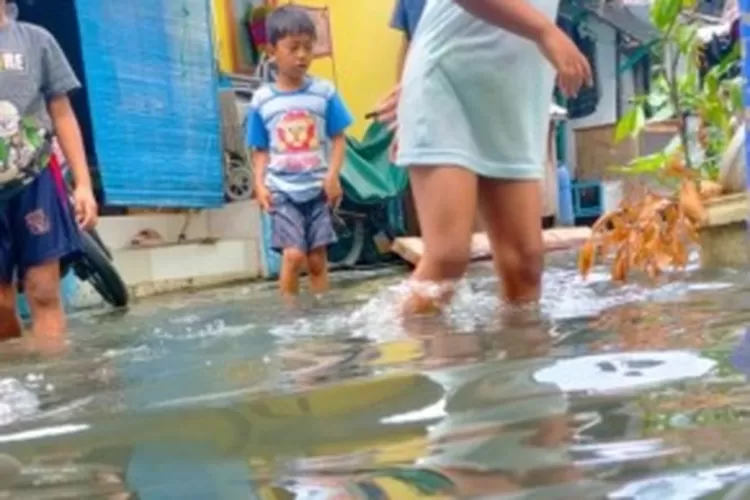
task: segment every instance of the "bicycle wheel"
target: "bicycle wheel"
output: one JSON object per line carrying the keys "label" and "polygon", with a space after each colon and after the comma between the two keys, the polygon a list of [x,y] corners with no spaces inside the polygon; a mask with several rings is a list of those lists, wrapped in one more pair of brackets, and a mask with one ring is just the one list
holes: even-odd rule
{"label": "bicycle wheel", "polygon": [[346,213],[342,213],[336,220],[334,225],[338,236],[338,241],[331,246],[328,251],[328,259],[330,264],[335,268],[353,268],[359,261],[365,245],[366,233],[365,223],[363,219],[354,215],[350,215]]}
{"label": "bicycle wheel", "polygon": [[88,232],[82,232],[81,237],[81,255],[72,265],[73,271],[80,280],[89,282],[107,303],[115,307],[127,307],[129,300],[129,294],[126,286],[120,275],[107,255],[106,249],[98,243],[96,238]]}
{"label": "bicycle wheel", "polygon": [[111,252],[105,244],[98,233],[94,228],[86,232],[92,237],[95,242],[99,247],[105,254],[107,258],[111,261],[113,257]]}

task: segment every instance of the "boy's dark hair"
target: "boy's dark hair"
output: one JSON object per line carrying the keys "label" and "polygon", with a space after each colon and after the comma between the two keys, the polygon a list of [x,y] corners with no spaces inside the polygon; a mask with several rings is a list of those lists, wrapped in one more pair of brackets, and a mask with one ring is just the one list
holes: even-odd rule
{"label": "boy's dark hair", "polygon": [[289,36],[304,35],[308,35],[315,39],[317,37],[315,24],[304,9],[292,5],[288,5],[274,9],[269,15],[266,21],[267,38],[271,46],[275,46],[279,41]]}

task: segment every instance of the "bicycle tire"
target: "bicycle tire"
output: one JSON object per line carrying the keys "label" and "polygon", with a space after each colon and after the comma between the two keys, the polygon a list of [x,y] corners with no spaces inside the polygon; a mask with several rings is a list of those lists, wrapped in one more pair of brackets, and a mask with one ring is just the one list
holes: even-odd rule
{"label": "bicycle tire", "polygon": [[341,217],[346,224],[346,233],[342,231],[337,231],[339,240],[331,246],[328,252],[329,262],[333,268],[340,268],[349,269],[355,267],[362,255],[364,249],[366,237],[366,229],[364,221],[358,218],[345,216]]}
{"label": "bicycle tire", "polygon": [[81,237],[81,256],[71,264],[74,272],[78,278],[91,284],[107,303],[116,308],[125,308],[129,302],[129,292],[121,276],[108,256],[105,248],[98,243],[97,239],[88,232],[82,232]]}
{"label": "bicycle tire", "polygon": [[95,229],[91,229],[86,232],[95,240],[99,247],[105,254],[110,261],[114,258],[109,248],[105,244],[98,233]]}

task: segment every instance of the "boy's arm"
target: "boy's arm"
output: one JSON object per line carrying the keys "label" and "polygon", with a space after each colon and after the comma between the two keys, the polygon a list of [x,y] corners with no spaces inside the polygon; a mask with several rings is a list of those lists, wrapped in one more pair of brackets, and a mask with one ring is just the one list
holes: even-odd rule
{"label": "boy's arm", "polygon": [[338,177],[343,166],[346,142],[345,131],[352,123],[353,119],[345,104],[337,92],[333,92],[328,101],[326,113],[326,131],[327,135],[331,141],[331,156],[329,159],[329,175]]}
{"label": "boy's arm", "polygon": [[269,151],[256,149],[251,151],[252,164],[254,172],[254,178],[255,190],[257,193],[260,189],[265,187],[265,180],[266,172],[269,160]]}
{"label": "boy's arm", "polygon": [[254,174],[254,185],[257,198],[263,209],[267,210],[270,206],[270,202],[265,185],[266,173],[270,156],[269,152],[270,146],[270,140],[266,124],[260,110],[256,105],[252,105],[248,116],[247,137],[247,143],[248,147],[251,151],[251,158]]}
{"label": "boy's arm", "polygon": [[70,167],[74,177],[76,189],[92,189],[92,184],[82,136],[78,122],[69,99],[65,94],[53,98],[48,104],[48,112],[53,123],[58,141],[66,160]]}
{"label": "boy's arm", "polygon": [[329,162],[329,175],[339,177],[343,166],[346,143],[346,135],[342,133],[331,138],[331,154]]}
{"label": "boy's arm", "polygon": [[93,194],[91,178],[80,128],[69,98],[69,93],[80,88],[80,84],[61,48],[52,35],[45,33],[41,45],[42,73],[41,90],[46,100],[48,112],[61,148],[67,162],[73,174],[75,183],[74,200],[79,224],[84,228],[93,227],[96,222],[98,208]]}

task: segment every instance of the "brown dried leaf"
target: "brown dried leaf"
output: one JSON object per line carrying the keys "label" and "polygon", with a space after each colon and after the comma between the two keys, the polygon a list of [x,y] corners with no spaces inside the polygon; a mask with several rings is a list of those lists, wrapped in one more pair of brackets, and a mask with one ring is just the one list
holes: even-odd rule
{"label": "brown dried leaf", "polygon": [[697,223],[703,223],[707,218],[707,214],[703,205],[697,188],[695,182],[689,181],[683,181],[680,187],[679,194],[679,202],[680,208],[688,219]]}
{"label": "brown dried leaf", "polygon": [[688,251],[686,246],[678,239],[674,239],[671,243],[671,256],[675,267],[679,269],[683,269],[687,266],[688,260]]}
{"label": "brown dried leaf", "polygon": [[588,276],[593,266],[596,255],[596,251],[593,239],[589,239],[583,246],[579,252],[578,259],[578,267],[580,272],[584,279]]}
{"label": "brown dried leaf", "polygon": [[723,190],[721,184],[708,180],[702,180],[700,183],[700,194],[701,198],[705,200],[715,198],[721,195]]}
{"label": "brown dried leaf", "polygon": [[691,242],[698,243],[700,240],[700,236],[693,221],[692,221],[686,217],[681,217],[681,221],[684,232],[687,237]]}
{"label": "brown dried leaf", "polygon": [[619,250],[613,262],[611,270],[611,276],[613,281],[620,282],[626,282],[629,269],[629,256],[627,251]]}

